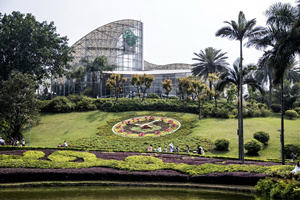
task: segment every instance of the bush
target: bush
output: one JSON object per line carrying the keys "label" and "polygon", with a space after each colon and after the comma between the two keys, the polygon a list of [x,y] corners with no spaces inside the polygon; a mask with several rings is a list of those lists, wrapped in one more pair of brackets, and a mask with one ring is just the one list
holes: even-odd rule
{"label": "bush", "polygon": [[293,118],[298,116],[297,112],[294,110],[287,110],[286,112],[285,110],[285,115],[291,119],[293,119]]}
{"label": "bush", "polygon": [[285,156],[286,158],[290,158],[291,153],[297,154],[300,155],[300,145],[296,146],[298,145],[290,144],[288,144],[284,146],[285,152]]}
{"label": "bush", "polygon": [[147,95],[147,98],[156,99],[160,99],[159,95],[158,95],[154,93],[151,93]]}
{"label": "bush", "polygon": [[271,114],[270,110],[263,108],[259,111],[261,111],[261,117],[266,117],[270,116],[270,112]]}
{"label": "bush", "polygon": [[279,104],[272,104],[271,107],[272,111],[276,113],[279,113],[281,109],[281,105]]}
{"label": "bush", "polygon": [[300,113],[300,107],[296,107],[295,110],[299,115]]}
{"label": "bush", "polygon": [[255,139],[264,144],[267,144],[270,138],[269,133],[268,133],[264,131],[258,131],[253,134],[254,139]]}
{"label": "bush", "polygon": [[261,149],[262,151],[263,145],[263,144],[257,140],[255,139],[253,139],[245,143],[245,147],[244,147],[248,152],[248,154],[252,154],[253,155],[257,154]]}
{"label": "bush", "polygon": [[47,109],[45,109],[49,112],[63,112],[61,113],[69,112],[73,111],[75,107],[75,104],[69,101],[66,97],[60,96],[59,97],[55,97],[48,105]]}
{"label": "bush", "polygon": [[76,106],[76,110],[84,111],[85,110],[96,110],[97,108],[95,104],[94,103],[94,99],[84,96],[83,96],[81,100],[77,102]]}
{"label": "bush", "polygon": [[225,139],[217,139],[214,143],[214,144],[216,148],[216,150],[223,151],[228,151],[229,145],[230,144],[229,140]]}

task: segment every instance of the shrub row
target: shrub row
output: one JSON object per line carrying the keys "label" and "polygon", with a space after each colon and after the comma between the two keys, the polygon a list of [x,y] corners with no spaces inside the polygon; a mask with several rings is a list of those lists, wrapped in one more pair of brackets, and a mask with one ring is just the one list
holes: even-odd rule
{"label": "shrub row", "polygon": [[[42,169],[71,168],[105,167],[119,169],[129,171],[142,171],[165,170],[171,169],[190,176],[207,174],[211,173],[234,172],[241,172],[264,173],[275,170],[290,170],[292,166],[268,166],[246,165],[234,164],[228,165],[208,164],[208,163],[201,165],[192,165],[181,163],[164,163],[161,159],[150,156],[128,156],[124,161],[111,159],[108,160],[97,158],[94,154],[86,152],[66,151],[58,151],[48,156],[48,160],[42,160],[38,159],[44,154],[40,151],[28,151],[23,154],[23,157],[15,158],[3,156],[0,157],[0,166],[6,168],[38,168]],[[83,158],[83,162],[73,162],[78,158]],[[25,155],[32,155],[29,157]]]}
{"label": "shrub row", "polygon": [[[193,113],[198,114],[199,112],[198,102],[194,101],[183,101],[176,98],[171,98],[167,101],[162,99],[158,99],[155,94],[149,94],[147,98],[142,102],[137,98],[133,99],[127,98],[120,98],[117,104],[114,104],[115,99],[111,98],[106,98],[94,99],[84,96],[74,95],[70,95],[66,97],[55,97],[54,99],[41,101],[41,112],[67,112],[78,111],[93,110],[98,109],[103,111],[114,112],[137,111],[167,111],[178,112]],[[221,100],[216,108],[213,101],[205,103],[202,109],[202,115],[205,117],[217,117],[222,118],[237,117],[237,110],[236,105],[222,101]],[[253,103],[246,106],[244,113],[244,117],[266,117],[270,115],[270,111],[265,108],[267,107],[263,104],[257,104]]]}

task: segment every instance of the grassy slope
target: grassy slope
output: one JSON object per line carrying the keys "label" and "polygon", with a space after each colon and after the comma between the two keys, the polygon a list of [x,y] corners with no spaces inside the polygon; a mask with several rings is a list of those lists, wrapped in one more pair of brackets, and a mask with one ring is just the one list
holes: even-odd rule
{"label": "grassy slope", "polygon": [[[41,124],[37,127],[33,127],[31,130],[31,146],[41,146],[54,147],[65,140],[74,140],[83,137],[95,136],[98,126],[105,123],[107,119],[118,117],[128,113],[111,113],[95,111],[88,112],[77,112],[62,114],[43,114]],[[226,138],[230,140],[230,151],[226,152],[207,152],[207,154],[220,154],[237,157],[237,140],[238,138],[236,133],[237,127],[237,119],[225,119],[205,118],[197,122],[197,126],[193,131],[192,135],[199,135],[213,140],[220,138]],[[253,133],[259,130],[267,131],[270,135],[270,141],[268,146],[264,150],[260,152],[260,156],[264,158],[280,158],[280,133],[276,130],[280,129],[280,115],[274,113],[271,117],[265,118],[244,118],[244,138],[245,142],[253,138]],[[293,120],[285,119],[285,143],[299,144],[300,142],[299,134],[300,128],[299,124],[300,118]],[[181,114],[185,117],[197,118],[199,116],[192,114]],[[24,133],[28,145],[28,131]],[[135,112],[140,116],[148,112]],[[158,112],[162,114],[167,112]],[[154,114],[156,112],[150,112]]]}

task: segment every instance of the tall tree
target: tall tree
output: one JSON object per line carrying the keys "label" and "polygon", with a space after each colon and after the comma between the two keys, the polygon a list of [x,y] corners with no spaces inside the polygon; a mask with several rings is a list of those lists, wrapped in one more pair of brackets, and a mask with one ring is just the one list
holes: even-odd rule
{"label": "tall tree", "polygon": [[198,104],[199,116],[199,120],[201,120],[201,113],[202,103],[206,98],[208,95],[210,91],[206,84],[199,79],[195,79],[191,81],[192,90],[195,95],[197,98]]}
{"label": "tall tree", "polygon": [[132,76],[131,76],[130,84],[137,88],[138,93],[141,103],[144,100],[146,92],[147,89],[151,88],[152,84],[152,83],[155,79],[156,78],[152,75],[145,74],[141,75],[136,74]]}
{"label": "tall tree", "polygon": [[92,61],[91,62],[85,59],[82,60],[82,61],[85,65],[87,72],[91,72],[92,74],[92,85],[93,97],[94,99],[97,95],[96,88],[97,75],[97,72],[99,72],[100,91],[100,96],[102,96],[102,87],[103,77],[104,79],[103,71],[110,71],[114,70],[117,66],[108,64],[108,60],[107,57],[103,56],[98,56],[100,57],[97,57]]}
{"label": "tall tree", "polygon": [[274,79],[273,83],[276,85],[280,83],[281,87],[281,152],[282,164],[285,164],[284,145],[284,77],[289,68],[289,63],[291,63],[296,53],[300,53],[300,31],[299,33],[300,25],[300,3],[298,0],[298,4],[295,8],[288,3],[276,3],[270,6],[268,10],[265,13],[267,20],[267,24],[268,28],[266,32],[261,36],[257,37],[250,41],[250,45],[252,45],[258,48],[270,48],[268,52],[268,57],[270,63],[271,61],[274,71]]}
{"label": "tall tree", "polygon": [[[238,75],[240,76],[239,80],[241,81],[239,84],[241,86],[243,85],[242,80],[243,80],[242,74],[243,68],[242,70],[243,65],[242,60],[243,62],[243,51],[242,53],[243,40],[254,37],[261,34],[264,30],[264,28],[262,27],[255,27],[256,23],[256,19],[252,19],[248,21],[246,19],[244,13],[240,11],[238,16],[238,20],[237,22],[232,20],[230,22],[228,21],[223,22],[227,24],[230,26],[227,26],[223,27],[216,32],[216,36],[219,37],[223,37],[227,38],[231,40],[235,40],[239,41],[240,45],[240,61],[239,65],[240,69],[239,71],[242,72]],[[244,149],[243,128],[243,105],[242,101],[243,97],[243,89],[244,88],[240,87],[239,102],[240,100],[238,112],[239,110],[239,131],[238,129],[239,137],[239,158],[244,164]]]}
{"label": "tall tree", "polygon": [[222,92],[217,89],[218,85],[218,84],[220,80],[221,73],[217,72],[218,73],[210,73],[208,79],[212,85],[213,86],[213,90],[211,89],[210,88],[210,93],[214,95],[215,105],[216,108],[217,106],[217,99],[218,97]]}
{"label": "tall tree", "polygon": [[0,80],[7,80],[17,73],[25,73],[34,75],[36,80],[40,80],[44,77],[49,77],[52,75],[59,76],[65,73],[65,69],[70,67],[69,63],[72,59],[72,48],[68,46],[67,41],[68,41],[67,37],[61,37],[57,32],[53,22],[48,23],[46,22],[38,22],[33,15],[29,14],[24,15],[19,12],[12,12],[12,14],[6,15],[8,14],[0,15]]}
{"label": "tall tree", "polygon": [[127,78],[123,77],[119,74],[111,74],[109,78],[107,79],[106,84],[106,85],[109,89],[109,90],[113,92],[115,99],[115,103],[114,103],[116,106],[119,97],[120,91],[121,93],[123,89],[123,85],[127,80]]}
{"label": "tall tree", "polygon": [[[219,50],[218,50],[212,47],[207,47],[203,52],[201,49],[199,53],[194,53],[197,57],[192,59],[192,60],[196,60],[198,62],[191,65],[195,66],[192,70],[193,75],[202,77],[206,80],[208,77],[210,73],[221,72],[223,72],[226,66],[229,65],[225,60],[229,57],[225,56],[228,52],[222,53],[220,48]],[[209,87],[211,91],[212,89],[212,84],[210,80],[209,82]]]}
{"label": "tall tree", "polygon": [[36,85],[32,76],[27,74],[27,75],[18,74],[10,79],[6,81],[2,81],[0,88],[0,116],[5,120],[9,127],[11,131],[11,137],[16,138],[22,138],[22,131],[25,126],[28,122],[28,120],[33,120],[38,119],[38,114],[39,110],[38,101],[36,97],[35,91]]}
{"label": "tall tree", "polygon": [[169,94],[172,90],[173,89],[172,80],[168,79],[165,79],[162,83],[163,90],[164,88],[166,92],[164,93],[167,95],[166,102],[168,100],[169,96]]}

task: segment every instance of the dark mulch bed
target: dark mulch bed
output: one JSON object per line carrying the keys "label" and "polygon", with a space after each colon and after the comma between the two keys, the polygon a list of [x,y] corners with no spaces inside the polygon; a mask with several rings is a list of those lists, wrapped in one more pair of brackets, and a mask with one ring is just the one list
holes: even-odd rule
{"label": "dark mulch bed", "polygon": [[[42,181],[60,181],[83,180],[108,180],[131,181],[140,181],[181,182],[209,183],[220,184],[251,185],[255,185],[259,179],[264,178],[265,174],[250,173],[244,172],[217,173],[195,176],[190,176],[171,170],[161,170],[146,172],[132,172],[121,170],[99,167],[93,167],[95,168],[72,169],[36,169],[4,168],[0,168],[0,183],[15,182]],[[109,159],[124,160],[127,156],[134,155],[151,155],[160,158],[165,162],[184,163],[194,165],[199,165],[207,163],[220,164],[226,165],[231,164],[240,164],[240,161],[234,160],[217,159],[209,158],[195,157],[183,155],[169,154],[155,154],[151,153],[147,154],[123,152],[104,152],[92,151],[98,158]],[[280,163],[263,162],[245,161],[245,164],[250,165],[259,165],[264,166],[279,165]],[[0,151],[0,154],[13,155],[21,155],[27,150],[12,150],[8,151]],[[48,156],[56,150],[42,150],[46,155],[43,159],[47,159]],[[78,160],[80,163],[82,160]]]}

